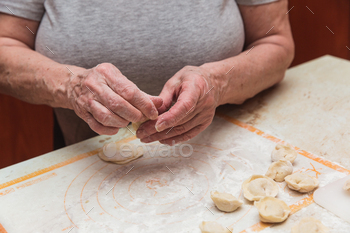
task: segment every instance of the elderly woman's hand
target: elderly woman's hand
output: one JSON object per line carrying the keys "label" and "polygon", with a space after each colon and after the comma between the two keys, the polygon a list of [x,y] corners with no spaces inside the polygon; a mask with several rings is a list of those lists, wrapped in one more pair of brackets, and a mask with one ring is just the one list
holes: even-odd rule
{"label": "elderly woman's hand", "polygon": [[157,107],[161,106],[163,102],[161,98],[151,96],[141,91],[135,84],[130,81],[113,65],[108,63],[103,63],[91,69],[87,70],[81,68],[77,68],[72,75],[66,87],[69,101],[69,105],[75,112],[78,116],[88,123],[92,130],[100,134],[112,135],[117,133],[119,128],[127,126],[129,122],[139,122],[148,119],[156,119],[158,115]]}
{"label": "elderly woman's hand", "polygon": [[[170,145],[186,141],[194,137],[209,126],[213,119],[216,107],[219,105],[222,90],[211,73],[203,67],[186,66],[174,75],[165,85],[160,95],[164,101],[163,105],[160,109],[160,113],[165,112],[160,115],[156,121],[149,121],[141,125],[137,132],[137,136],[143,142],[147,143],[155,141]],[[170,108],[173,102],[176,103]]]}

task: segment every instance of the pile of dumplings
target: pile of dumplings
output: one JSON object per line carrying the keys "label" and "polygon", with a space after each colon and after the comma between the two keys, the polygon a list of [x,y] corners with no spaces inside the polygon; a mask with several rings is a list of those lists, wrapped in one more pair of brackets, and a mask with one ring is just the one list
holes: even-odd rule
{"label": "pile of dumplings", "polygon": [[[285,181],[290,189],[303,193],[311,192],[318,187],[319,182],[316,178],[303,173],[293,173],[293,164],[298,154],[291,146],[278,144],[272,152],[271,157],[272,162],[265,175],[253,175],[248,179],[243,182],[242,187],[244,197],[250,201],[254,201],[254,205],[258,209],[260,221],[267,223],[279,223],[284,221],[289,217],[291,210],[289,206],[283,201],[276,198],[279,192],[279,188],[276,182],[281,182]],[[218,209],[224,212],[232,212],[239,208],[244,203],[232,195],[227,193],[221,193],[216,191],[211,193],[211,198]],[[299,233],[306,232],[310,233],[314,232],[327,233],[328,229],[319,220],[308,217],[301,220],[292,230],[293,233]],[[228,233],[232,231],[216,222],[207,221],[209,222],[202,222],[200,228],[202,233]],[[321,231],[312,231],[312,229],[318,229]]]}

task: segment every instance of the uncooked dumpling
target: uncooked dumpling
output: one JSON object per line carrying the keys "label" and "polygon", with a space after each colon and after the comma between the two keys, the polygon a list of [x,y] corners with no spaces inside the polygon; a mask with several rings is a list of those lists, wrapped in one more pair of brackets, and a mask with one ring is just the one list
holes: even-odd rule
{"label": "uncooked dumpling", "polygon": [[271,223],[279,223],[285,221],[288,217],[291,212],[291,210],[287,204],[283,201],[273,197],[264,197],[259,201],[254,203],[254,204],[257,208],[259,212],[259,217],[262,222]]}
{"label": "uncooked dumpling", "polygon": [[347,181],[343,187],[344,190],[349,191],[350,191],[350,179],[348,180]]}
{"label": "uncooked dumpling", "polygon": [[283,182],[285,177],[288,175],[292,174],[293,170],[293,166],[292,166],[291,162],[285,159],[282,159],[278,161],[271,164],[266,174],[266,176],[271,178],[278,182]]}
{"label": "uncooked dumpling", "polygon": [[317,179],[306,174],[300,173],[296,173],[288,176],[284,178],[289,188],[296,191],[303,193],[309,192],[313,190],[318,187],[319,183],[318,179]]}
{"label": "uncooked dumpling", "polygon": [[328,233],[329,231],[329,229],[323,225],[320,221],[312,217],[305,217],[296,225],[292,228],[292,233]]}
{"label": "uncooked dumpling", "polygon": [[291,146],[287,145],[277,144],[274,150],[272,151],[271,158],[273,162],[279,161],[281,159],[285,159],[291,162],[292,163],[294,162],[298,154]]}
{"label": "uncooked dumpling", "polygon": [[266,176],[260,175],[252,175],[251,177],[243,182],[242,187],[244,195],[245,198],[251,201],[257,201],[266,196],[269,196],[276,197],[279,191],[278,185],[270,178]]}
{"label": "uncooked dumpling", "polygon": [[243,202],[237,199],[237,198],[230,194],[226,193],[222,193],[215,191],[216,192],[211,192],[211,198],[215,204],[218,209],[225,212],[232,212],[234,211],[243,204]]}
{"label": "uncooked dumpling", "polygon": [[102,160],[112,162],[118,164],[125,164],[137,159],[143,155],[143,150],[142,146],[134,144],[126,143],[119,143],[111,142],[105,144],[102,149],[99,153],[99,156]]}
{"label": "uncooked dumpling", "polygon": [[206,221],[208,222],[203,221],[199,226],[200,229],[202,233],[231,233],[228,229],[223,227],[223,226],[218,223],[214,221]]}
{"label": "uncooked dumpling", "polygon": [[137,131],[141,124],[142,124],[147,121],[149,120],[144,120],[146,121],[137,122],[133,123],[135,122],[132,123],[132,128],[136,131]]}

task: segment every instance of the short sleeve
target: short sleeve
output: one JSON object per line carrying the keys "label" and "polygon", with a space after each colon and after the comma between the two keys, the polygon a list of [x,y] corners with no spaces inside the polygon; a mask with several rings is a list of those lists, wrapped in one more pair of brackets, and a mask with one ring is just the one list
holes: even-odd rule
{"label": "short sleeve", "polygon": [[236,3],[240,5],[256,5],[265,4],[278,1],[279,0],[236,0]]}
{"label": "short sleeve", "polygon": [[41,21],[41,19],[45,11],[44,6],[44,4],[45,0],[1,0],[0,3],[0,12],[5,13],[24,18],[37,21]]}

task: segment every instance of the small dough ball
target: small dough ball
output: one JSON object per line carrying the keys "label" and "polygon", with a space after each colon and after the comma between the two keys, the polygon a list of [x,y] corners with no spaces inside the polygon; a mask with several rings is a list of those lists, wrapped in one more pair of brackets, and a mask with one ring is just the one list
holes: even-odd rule
{"label": "small dough ball", "polygon": [[102,160],[115,163],[118,164],[125,164],[130,162],[141,157],[143,154],[143,147],[139,145],[128,143],[121,143],[111,142],[105,144],[102,149],[98,154],[98,155]]}
{"label": "small dough ball", "polygon": [[318,187],[319,183],[318,179],[314,177],[312,177],[306,174],[302,173],[294,173],[296,174],[289,175],[285,177],[285,180],[289,188],[296,191],[303,193],[306,193],[312,191],[316,188]]}
{"label": "small dough ball", "polygon": [[243,182],[242,187],[244,195],[244,197],[250,201],[257,201],[266,196],[276,197],[279,191],[278,185],[270,178],[266,176],[260,175],[252,175],[251,177]]}
{"label": "small dough ball", "polygon": [[275,148],[272,152],[271,154],[271,158],[273,162],[279,161],[281,159],[285,159],[291,162],[292,163],[294,162],[298,154],[291,146],[287,145],[277,144]]}
{"label": "small dough ball", "polygon": [[348,180],[347,181],[343,187],[344,190],[349,191],[350,191],[350,179]]}
{"label": "small dough ball", "polygon": [[278,182],[283,182],[285,177],[288,175],[292,174],[293,170],[293,167],[291,162],[285,159],[282,159],[278,161],[271,164],[266,174],[266,176],[271,178]]}
{"label": "small dough ball", "polygon": [[211,198],[215,204],[218,209],[225,212],[232,212],[234,211],[243,204],[243,202],[237,199],[237,198],[230,194],[226,193],[222,193],[215,191],[216,192],[211,192]]}
{"label": "small dough ball", "polygon": [[323,225],[320,221],[312,217],[305,217],[296,225],[292,228],[292,233],[328,233],[329,231],[329,229]]}
{"label": "small dough ball", "polygon": [[271,223],[279,223],[285,221],[288,217],[291,212],[291,210],[287,204],[283,201],[273,197],[264,197],[259,201],[254,203],[254,204],[257,208],[259,212],[259,217],[262,222]]}
{"label": "small dough ball", "polygon": [[206,221],[208,222],[203,221],[199,226],[200,229],[202,233],[231,233],[228,229],[223,227],[223,226],[218,223],[214,221]]}

